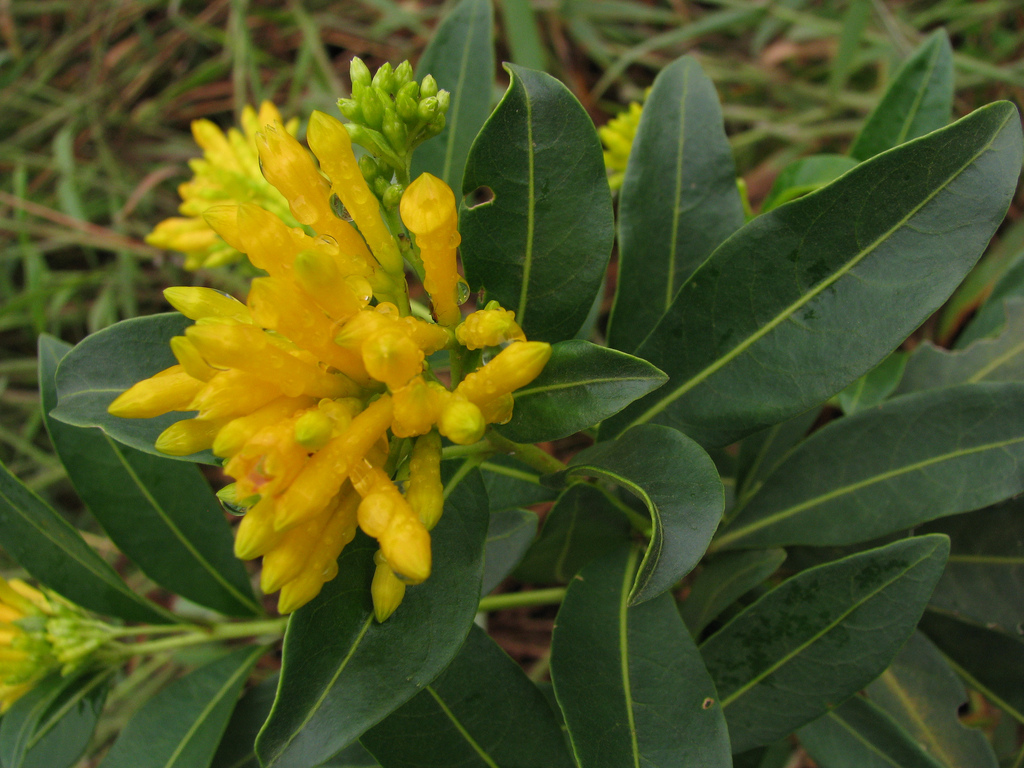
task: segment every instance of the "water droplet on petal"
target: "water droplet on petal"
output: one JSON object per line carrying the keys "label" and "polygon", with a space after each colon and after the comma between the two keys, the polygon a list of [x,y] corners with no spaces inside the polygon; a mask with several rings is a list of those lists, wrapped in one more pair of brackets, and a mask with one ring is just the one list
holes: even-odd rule
{"label": "water droplet on petal", "polygon": [[353,220],[351,216],[340,199],[337,194],[332,193],[329,199],[331,209],[335,216],[345,221],[350,222]]}
{"label": "water droplet on petal", "polygon": [[358,275],[352,275],[345,278],[346,284],[360,300],[365,303],[369,302],[372,296],[372,287],[367,279]]}
{"label": "water droplet on petal", "polygon": [[456,284],[456,302],[459,306],[463,304],[470,298],[470,287],[467,281],[460,276],[460,277]]}

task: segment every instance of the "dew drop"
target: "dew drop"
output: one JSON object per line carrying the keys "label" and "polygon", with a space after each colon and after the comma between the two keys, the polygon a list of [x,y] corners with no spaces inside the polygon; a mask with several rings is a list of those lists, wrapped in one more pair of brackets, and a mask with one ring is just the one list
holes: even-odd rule
{"label": "dew drop", "polygon": [[338,196],[337,194],[332,193],[329,199],[329,203],[332,211],[338,218],[351,223],[353,219]]}
{"label": "dew drop", "polygon": [[340,250],[337,240],[333,237],[329,235],[321,235],[315,238],[314,242],[325,247],[333,256],[341,251]]}
{"label": "dew drop", "polygon": [[470,287],[466,281],[460,275],[460,277],[456,284],[456,302],[459,306],[463,304],[470,298]]}
{"label": "dew drop", "polygon": [[352,201],[356,206],[365,204],[369,197],[369,193],[367,189],[356,187],[352,188]]}
{"label": "dew drop", "polygon": [[345,278],[345,282],[348,287],[358,298],[361,302],[369,302],[372,296],[372,287],[367,279],[358,275],[351,275]]}

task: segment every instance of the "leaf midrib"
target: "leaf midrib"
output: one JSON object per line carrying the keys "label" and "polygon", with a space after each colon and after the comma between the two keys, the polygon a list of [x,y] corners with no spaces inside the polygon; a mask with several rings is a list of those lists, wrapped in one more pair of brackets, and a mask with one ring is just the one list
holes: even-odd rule
{"label": "leaf midrib", "polygon": [[452,723],[463,738],[489,768],[500,768],[485,750],[480,746],[461,722],[454,714],[436,691],[431,685],[427,685],[425,689],[433,698],[439,707]]}
{"label": "leaf midrib", "polygon": [[517,316],[521,324],[526,320],[525,315],[533,255],[533,243],[535,231],[535,160],[532,124],[532,103],[531,96],[525,82],[521,82],[524,94],[524,102],[526,110],[528,173],[527,226],[522,283]]}
{"label": "leaf midrib", "polygon": [[449,130],[446,143],[442,175],[443,180],[448,181],[454,154],[455,136],[459,121],[459,112],[464,90],[462,86],[464,82],[469,60],[469,52],[473,38],[473,32],[478,18],[474,8],[470,14],[467,34],[462,54],[457,84],[451,97],[453,102],[449,111],[450,119],[448,125]]}
{"label": "leaf midrib", "polygon": [[578,380],[524,388],[515,391],[514,395],[517,400],[525,396],[552,391],[557,391],[602,384],[614,383],[643,382],[664,380],[664,377],[656,376],[631,376],[627,377],[607,377]]}
{"label": "leaf midrib", "polygon": [[682,96],[680,100],[680,116],[676,158],[674,198],[672,212],[672,222],[669,246],[670,247],[666,283],[666,291],[662,313],[667,312],[675,295],[676,265],[676,260],[678,248],[678,231],[681,214],[679,209],[682,189],[682,176],[685,138],[686,104],[689,87],[689,80],[693,66],[687,66],[684,70],[682,88]]}
{"label": "leaf midrib", "polygon": [[[993,450],[1024,442],[1024,436],[1013,439],[984,444],[967,449],[945,453],[927,459],[890,470],[832,490],[757,520],[743,527],[737,528],[725,534],[717,541],[716,546],[723,546],[763,528],[787,519],[809,508],[826,503],[869,486],[948,461],[986,451]],[[755,494],[751,499],[757,499]]]}
{"label": "leaf midrib", "polygon": [[628,598],[630,591],[629,587],[637,557],[637,548],[631,548],[624,572],[623,582],[620,587],[620,597],[618,609],[618,625],[620,656],[620,672],[623,688],[628,728],[634,768],[640,768],[640,760],[637,731],[633,709],[634,702],[632,697],[629,670],[628,637]]}
{"label": "leaf midrib", "polygon": [[927,553],[921,556],[909,566],[852,604],[841,614],[816,633],[790,651],[742,686],[721,701],[723,709],[731,703],[787,664],[802,652],[839,626],[843,621],[897,581],[931,557],[935,550],[934,545]]}
{"label": "leaf midrib", "polygon": [[885,670],[879,678],[879,682],[886,686],[899,700],[908,716],[916,723],[930,745],[941,759],[943,764],[951,768],[956,765],[955,761],[951,761],[945,749],[935,738],[933,732],[921,718],[910,697],[890,670]]}
{"label": "leaf midrib", "polygon": [[676,400],[720,370],[789,318],[798,310],[845,275],[908,222],[926,205],[943,191],[984,153],[988,151],[1012,116],[1010,113],[992,134],[991,138],[958,170],[949,176],[945,182],[934,190],[894,225],[835,272],[797,300],[785,308],[772,319],[726,353],[687,380],[675,390],[658,401],[628,425],[625,429],[650,421]]}
{"label": "leaf midrib", "polygon": [[941,49],[941,45],[937,41],[927,64],[926,73],[922,81],[922,87],[917,89],[913,101],[897,136],[896,145],[903,144],[913,122],[919,114],[921,105],[936,68]]}

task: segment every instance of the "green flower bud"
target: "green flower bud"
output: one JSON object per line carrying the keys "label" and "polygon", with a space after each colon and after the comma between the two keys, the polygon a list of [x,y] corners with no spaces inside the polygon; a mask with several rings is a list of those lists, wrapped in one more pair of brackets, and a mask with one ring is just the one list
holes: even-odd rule
{"label": "green flower bud", "polygon": [[375,179],[380,175],[380,167],[372,156],[368,155],[364,155],[359,159],[358,163],[361,173],[368,184],[373,184]]}
{"label": "green flower bud", "polygon": [[408,130],[405,124],[397,115],[394,110],[390,109],[385,113],[383,124],[383,132],[393,148],[398,152],[401,153],[405,150],[408,138]]}
{"label": "green flower bud", "polygon": [[338,108],[342,115],[353,122],[362,122],[362,112],[357,101],[353,99],[339,99],[338,104]]}
{"label": "green flower bud", "polygon": [[401,119],[407,123],[412,124],[418,122],[418,106],[415,99],[400,92],[396,99],[395,105],[397,113]]}
{"label": "green flower bud", "polygon": [[375,89],[370,88],[365,90],[360,96],[359,105],[363,118],[361,122],[369,128],[380,129],[383,121],[384,113],[384,107],[381,103],[376,94]]}
{"label": "green flower bud", "polygon": [[367,88],[371,83],[371,75],[369,70],[363,61],[358,57],[353,57],[350,63],[350,76],[354,92],[357,85]]}
{"label": "green flower bud", "polygon": [[412,81],[413,71],[411,64],[406,59],[394,69],[395,88],[400,90]]}
{"label": "green flower bud", "polygon": [[450,104],[450,93],[446,90],[440,90],[437,95],[439,110],[442,114],[446,114]]}
{"label": "green flower bud", "polygon": [[383,198],[390,186],[390,182],[382,177],[377,177],[373,183],[373,190],[375,195],[379,198]]}
{"label": "green flower bud", "polygon": [[445,127],[446,123],[445,115],[439,113],[428,125],[426,129],[427,138],[435,136],[441,133]]}
{"label": "green flower bud", "polygon": [[373,86],[381,90],[386,93],[394,93],[395,89],[395,78],[390,62],[385,62],[377,71],[374,75],[372,81]]}
{"label": "green flower bud", "polygon": [[420,88],[420,95],[424,98],[433,97],[437,95],[438,91],[438,84],[432,75],[428,74],[423,79]]}
{"label": "green flower bud", "polygon": [[422,99],[418,107],[418,115],[421,121],[427,122],[432,121],[439,111],[439,105],[436,97],[431,96]]}
{"label": "green flower bud", "polygon": [[405,188],[399,184],[391,184],[382,196],[382,201],[385,207],[390,210],[396,209],[399,205]]}

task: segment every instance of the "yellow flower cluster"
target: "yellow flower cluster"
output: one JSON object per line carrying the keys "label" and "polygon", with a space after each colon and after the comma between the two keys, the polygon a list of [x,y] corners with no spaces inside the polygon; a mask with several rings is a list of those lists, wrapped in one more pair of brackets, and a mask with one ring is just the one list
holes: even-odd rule
{"label": "yellow flower cluster", "polygon": [[633,101],[626,110],[598,129],[598,134],[604,146],[604,161],[609,174],[609,185],[614,190],[620,189],[623,181],[631,150],[642,112],[641,104]]}
{"label": "yellow flower cluster", "polygon": [[42,593],[20,580],[6,580],[0,577],[0,713],[6,712],[15,701],[27,692],[44,677],[61,666],[61,661],[46,636],[46,624],[48,619],[56,614],[56,608]]}
{"label": "yellow flower cluster", "polygon": [[[169,218],[159,223],[146,238],[146,242],[157,247],[183,252],[186,256],[185,267],[190,270],[224,265],[241,259],[243,254],[223,241],[202,217],[210,207],[226,202],[248,202],[260,205],[294,226],[285,197],[265,179],[260,170],[255,142],[257,133],[262,126],[282,122],[281,115],[272,103],[264,100],[258,112],[250,106],[245,107],[241,116],[242,131],[232,128],[225,133],[209,120],[197,120],[192,123],[192,134],[203,152],[203,158],[189,161],[195,177],[177,188],[182,199],[179,210],[182,216]],[[285,127],[293,135],[298,128],[298,119],[292,119]]]}
{"label": "yellow flower cluster", "polygon": [[[269,125],[255,138],[264,174],[288,201],[295,220],[308,229],[289,226],[273,212],[249,203],[208,208],[204,219],[228,243],[269,275],[253,280],[246,304],[208,288],[169,288],[164,294],[173,306],[196,323],[170,343],[178,364],[130,388],[112,403],[109,412],[122,417],[151,417],[171,411],[198,411],[197,415],[169,426],[156,443],[160,451],[183,456],[208,448],[226,460],[224,471],[234,479],[233,499],[248,509],[237,531],[236,554],[245,559],[263,556],[262,587],[266,593],[280,589],[279,610],[287,614],[312,599],[337,572],[336,558],[360,528],[380,544],[372,590],[377,618],[382,621],[399,605],[406,585],[422,582],[431,572],[430,530],[441,515],[443,492],[440,477],[441,435],[460,445],[481,440],[487,424],[505,422],[512,416],[512,392],[536,378],[551,354],[549,344],[526,341],[512,314],[492,304],[460,321],[456,251],[459,242],[455,196],[443,182],[425,173],[406,188],[399,211],[419,250],[437,323],[410,315],[400,247],[357,164],[345,126],[321,112],[312,113],[307,139],[320,164],[280,125]],[[450,388],[440,383],[425,360],[446,347],[453,354],[503,345],[498,354]],[[359,230],[336,213],[331,197],[339,198]],[[407,465],[409,476],[402,489],[391,478]]]}

